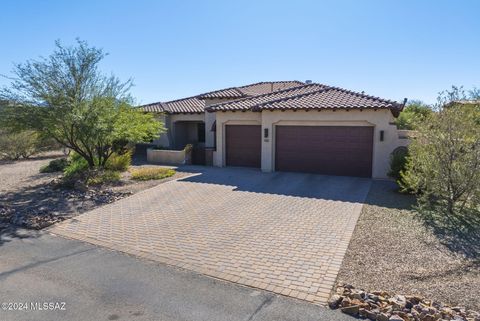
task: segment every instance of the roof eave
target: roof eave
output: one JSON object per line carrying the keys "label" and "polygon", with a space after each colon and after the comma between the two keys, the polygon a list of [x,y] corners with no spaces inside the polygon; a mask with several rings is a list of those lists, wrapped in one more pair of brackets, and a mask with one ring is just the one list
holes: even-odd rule
{"label": "roof eave", "polygon": [[178,112],[170,111],[168,112],[164,112],[167,114],[171,115],[188,114],[202,114],[205,112],[203,111],[193,111],[189,112],[183,111],[185,112]]}

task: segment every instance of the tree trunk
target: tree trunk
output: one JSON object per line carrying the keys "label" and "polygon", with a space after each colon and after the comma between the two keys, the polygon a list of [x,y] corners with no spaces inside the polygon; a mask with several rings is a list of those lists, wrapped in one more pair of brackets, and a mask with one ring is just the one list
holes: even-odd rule
{"label": "tree trunk", "polygon": [[447,202],[447,210],[450,215],[454,215],[454,207],[455,203],[452,199],[448,199]]}
{"label": "tree trunk", "polygon": [[93,159],[93,158],[88,157],[86,160],[87,160],[88,164],[90,169],[93,169],[95,167],[95,163]]}

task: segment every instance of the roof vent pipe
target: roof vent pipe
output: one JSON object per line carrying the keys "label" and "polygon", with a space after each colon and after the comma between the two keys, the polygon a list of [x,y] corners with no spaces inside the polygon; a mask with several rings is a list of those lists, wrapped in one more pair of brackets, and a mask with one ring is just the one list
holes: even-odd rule
{"label": "roof vent pipe", "polygon": [[312,80],[306,80],[305,83],[308,84],[312,84]]}

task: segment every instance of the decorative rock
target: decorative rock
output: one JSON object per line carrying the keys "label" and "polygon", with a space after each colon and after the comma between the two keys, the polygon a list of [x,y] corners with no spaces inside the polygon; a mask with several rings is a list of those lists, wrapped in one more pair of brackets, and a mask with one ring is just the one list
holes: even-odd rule
{"label": "decorative rock", "polygon": [[384,313],[381,313],[377,315],[376,321],[389,321],[389,319],[388,315]]}
{"label": "decorative rock", "polygon": [[401,295],[396,295],[391,299],[389,300],[392,305],[395,309],[399,310],[403,309],[406,305],[407,302],[405,296]]}
{"label": "decorative rock", "polygon": [[371,294],[367,294],[367,297],[371,300],[375,302],[379,301],[379,297],[377,295]]}
{"label": "decorative rock", "polygon": [[375,321],[377,318],[377,314],[379,313],[378,309],[377,311],[373,310],[366,310],[365,313],[365,317],[373,321]]}
{"label": "decorative rock", "polygon": [[362,290],[356,289],[350,284],[345,286],[339,286],[336,291],[337,294],[333,295],[329,301],[329,306],[334,309],[340,307],[341,311],[347,314],[358,317],[365,318],[374,321],[480,321],[480,313],[460,307],[450,307],[440,302],[432,301],[416,296],[392,295],[383,291],[376,291],[369,293]]}
{"label": "decorative rock", "polygon": [[352,297],[353,299],[362,300],[363,298],[361,293],[353,293]]}
{"label": "decorative rock", "polygon": [[424,321],[434,321],[436,320],[434,316],[429,314],[424,315],[426,316],[421,317],[421,320]]}
{"label": "decorative rock", "polygon": [[335,309],[338,308],[343,299],[343,297],[339,295],[334,295],[329,299],[328,304],[331,309]]}
{"label": "decorative rock", "polygon": [[353,316],[357,316],[359,313],[359,306],[357,305],[351,305],[353,306],[343,307],[340,309],[342,313],[348,314]]}
{"label": "decorative rock", "polygon": [[407,299],[405,306],[405,308],[410,310],[410,309],[414,308],[412,307],[414,306],[412,301],[408,300]]}
{"label": "decorative rock", "polygon": [[364,308],[359,308],[359,315],[361,318],[365,318],[366,317],[366,313],[368,311]]}

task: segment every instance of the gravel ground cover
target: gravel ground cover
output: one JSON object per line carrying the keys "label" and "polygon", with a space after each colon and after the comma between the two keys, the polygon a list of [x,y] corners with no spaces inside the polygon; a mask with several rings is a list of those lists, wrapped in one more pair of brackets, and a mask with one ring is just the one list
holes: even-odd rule
{"label": "gravel ground cover", "polygon": [[[190,174],[183,172],[176,172],[175,175],[166,179],[145,181],[132,181],[128,172],[123,174],[121,181],[108,186],[90,187],[86,189],[77,189],[61,188],[55,183],[60,177],[60,173],[39,173],[39,169],[53,159],[63,157],[63,153],[47,153],[33,159],[9,162],[5,161],[0,162],[0,244],[3,236],[15,234],[18,227],[24,227],[32,229],[40,229],[55,223],[78,215],[97,207],[117,200],[165,182],[183,177]],[[133,165],[133,169],[143,165]]]}
{"label": "gravel ground cover", "polygon": [[478,229],[473,231],[468,240],[453,228],[448,229],[448,233],[439,233],[445,230],[426,222],[413,209],[415,200],[412,196],[397,194],[395,184],[390,182],[374,181],[367,199],[337,279],[339,284],[347,283],[367,291],[386,291],[392,293],[407,295],[417,295],[455,306],[460,305],[480,312],[480,254],[478,250],[480,243],[480,233]]}

